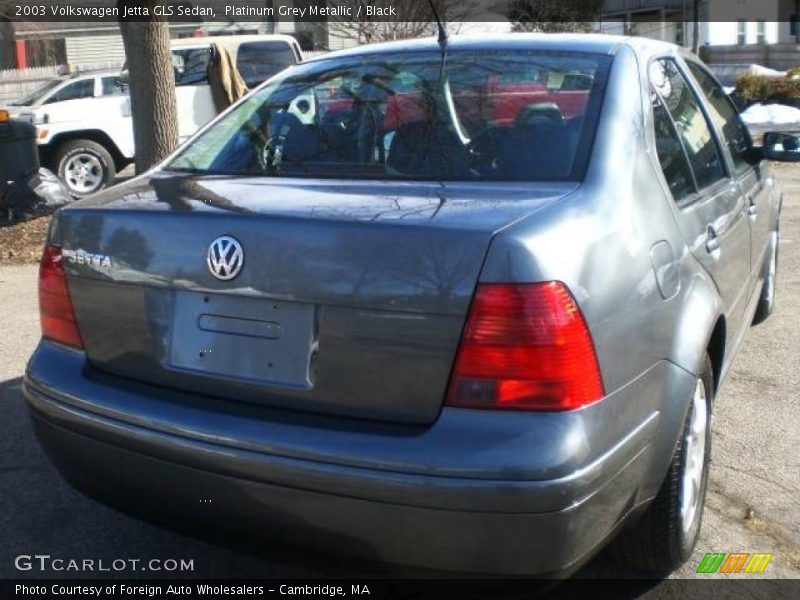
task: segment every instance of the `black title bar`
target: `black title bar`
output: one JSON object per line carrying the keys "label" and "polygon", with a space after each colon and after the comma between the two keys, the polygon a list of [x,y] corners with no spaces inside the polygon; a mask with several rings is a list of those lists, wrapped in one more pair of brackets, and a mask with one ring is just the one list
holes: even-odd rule
{"label": "black title bar", "polygon": [[[283,21],[314,22],[347,21],[391,22],[395,21],[430,22],[434,17],[428,0],[120,0],[0,0],[0,20],[35,22],[61,22],[110,23],[122,20],[134,21],[163,20],[180,23],[269,22]],[[699,2],[697,16],[693,11],[696,3],[688,0],[432,0],[443,20],[450,22],[501,22],[505,21],[594,23],[600,21],[638,22],[701,21],[789,21],[793,15],[776,12],[773,2]]]}

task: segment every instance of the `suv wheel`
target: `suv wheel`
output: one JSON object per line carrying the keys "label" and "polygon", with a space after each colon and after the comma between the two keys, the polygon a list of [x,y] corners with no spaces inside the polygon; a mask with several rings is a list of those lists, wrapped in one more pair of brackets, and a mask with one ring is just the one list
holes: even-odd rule
{"label": "suv wheel", "polygon": [[113,158],[106,148],[100,144],[89,140],[74,140],[62,144],[55,153],[55,163],[59,177],[66,185],[72,195],[76,197],[85,197],[106,187],[112,182],[116,174],[115,164]]}
{"label": "suv wheel", "polygon": [[666,477],[657,496],[639,520],[621,532],[611,549],[617,559],[629,566],[662,575],[672,572],[687,560],[695,547],[700,531],[707,487],[711,449],[711,413],[713,389],[713,375],[710,359],[706,356],[703,371],[696,381],[683,429]]}
{"label": "suv wheel", "polygon": [[770,242],[770,249],[767,256],[763,270],[764,283],[761,291],[761,295],[753,319],[752,324],[756,325],[766,320],[774,310],[776,289],[779,235],[777,231],[771,233]]}

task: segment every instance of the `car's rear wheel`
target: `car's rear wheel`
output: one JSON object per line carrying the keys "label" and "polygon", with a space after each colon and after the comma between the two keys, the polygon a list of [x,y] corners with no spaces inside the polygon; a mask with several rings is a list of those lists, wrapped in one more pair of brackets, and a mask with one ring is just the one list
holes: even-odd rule
{"label": "car's rear wheel", "polygon": [[75,140],[63,143],[56,152],[54,160],[60,178],[66,185],[72,195],[76,197],[84,197],[96,192],[110,185],[116,174],[116,170],[114,160],[108,150],[99,143],[89,140]]}
{"label": "car's rear wheel", "polygon": [[656,498],[637,521],[621,532],[611,549],[616,558],[628,566],[658,574],[666,574],[672,572],[689,558],[696,544],[700,531],[708,481],[711,446],[711,413],[713,389],[713,374],[710,359],[706,357],[703,370],[696,380],[682,432],[666,477]]}
{"label": "car's rear wheel", "polygon": [[774,310],[777,278],[778,253],[779,235],[778,231],[771,233],[770,244],[770,248],[763,269],[764,282],[762,287],[761,294],[753,319],[752,324],[756,325],[767,319]]}

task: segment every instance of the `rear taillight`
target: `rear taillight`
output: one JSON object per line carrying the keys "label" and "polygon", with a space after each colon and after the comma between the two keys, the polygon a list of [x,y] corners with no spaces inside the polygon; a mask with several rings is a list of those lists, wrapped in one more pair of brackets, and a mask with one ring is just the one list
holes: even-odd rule
{"label": "rear taillight", "polygon": [[83,343],[77,325],[66,279],[61,248],[53,245],[46,245],[41,260],[39,274],[39,299],[42,336],[60,343],[82,349]]}
{"label": "rear taillight", "polygon": [[580,408],[601,399],[604,391],[594,347],[589,330],[577,304],[565,285],[559,282],[528,284],[479,284],[466,324],[457,356],[446,401],[446,405],[471,408],[554,411],[566,411]]}

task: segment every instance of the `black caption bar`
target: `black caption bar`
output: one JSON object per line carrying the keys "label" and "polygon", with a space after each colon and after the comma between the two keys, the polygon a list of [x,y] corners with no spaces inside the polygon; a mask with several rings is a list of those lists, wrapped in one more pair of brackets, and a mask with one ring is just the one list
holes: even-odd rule
{"label": "black caption bar", "polygon": [[[790,20],[793,15],[776,12],[772,2],[696,2],[689,0],[372,0],[73,0],[0,0],[0,20],[42,22],[116,22],[120,20],[141,21],[156,19],[174,22],[268,22],[283,21],[312,22],[345,21],[393,22],[398,21],[417,22],[433,20],[430,2],[434,3],[440,16],[448,22],[571,22],[594,23],[601,21],[633,22],[638,21],[725,21]],[[695,4],[699,13],[694,15]]]}
{"label": "black caption bar", "polygon": [[326,581],[226,580],[9,580],[0,581],[0,599],[76,598],[143,600],[173,599],[190,600],[217,598],[258,599],[269,598],[302,598],[310,600],[332,598],[376,598],[418,600],[462,599],[489,600],[500,598],[533,598],[579,600],[635,599],[713,598],[717,600],[739,599],[766,600],[800,597],[800,580],[780,580],[735,578],[725,579],[708,579],[658,580],[637,579],[623,580],[600,579],[538,580],[330,580]]}

